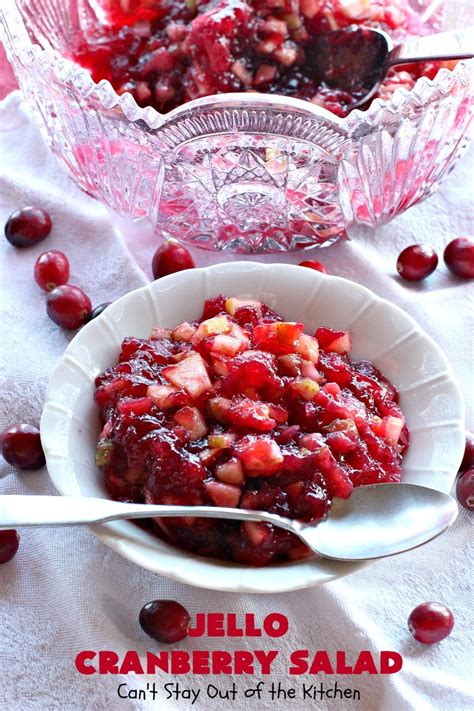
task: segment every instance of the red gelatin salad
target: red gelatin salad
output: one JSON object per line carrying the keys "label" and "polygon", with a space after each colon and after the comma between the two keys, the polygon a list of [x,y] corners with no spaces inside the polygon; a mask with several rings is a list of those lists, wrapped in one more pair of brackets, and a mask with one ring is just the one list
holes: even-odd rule
{"label": "red gelatin salad", "polygon": [[[140,106],[152,106],[164,113],[191,100],[220,93],[249,91],[277,94],[308,100],[343,117],[358,95],[325,84],[311,68],[311,59],[321,34],[355,25],[371,26],[385,30],[395,41],[421,31],[420,20],[406,0],[160,0],[125,1],[120,3],[111,0],[107,23],[96,28],[95,34],[69,51],[72,58],[90,71],[95,81],[109,80],[119,94],[130,91]],[[435,76],[440,63],[401,66],[390,70],[378,94],[386,99],[400,86],[410,90],[420,75]]]}
{"label": "red gelatin salad", "polygon": [[[321,326],[314,335],[305,334],[302,323],[287,322],[262,302],[220,296],[205,302],[202,319],[171,328],[155,328],[149,339],[126,338],[122,344],[119,362],[97,377],[95,399],[100,409],[103,427],[97,449],[97,465],[102,469],[108,494],[115,500],[161,504],[225,506],[263,510],[306,521],[316,521],[327,515],[334,497],[348,498],[354,486],[400,481],[402,457],[408,446],[409,436],[396,390],[369,361],[352,362],[349,357],[351,334]],[[310,552],[294,535],[267,524],[192,518],[151,520],[150,529],[174,545],[199,554],[258,566],[306,557]]]}

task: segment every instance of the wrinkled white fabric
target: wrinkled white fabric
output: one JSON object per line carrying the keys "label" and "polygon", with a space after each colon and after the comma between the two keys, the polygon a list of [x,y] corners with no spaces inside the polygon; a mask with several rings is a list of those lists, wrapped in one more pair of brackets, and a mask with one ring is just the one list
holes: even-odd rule
{"label": "wrinkled white fabric", "polygon": [[[212,592],[183,585],[142,570],[99,542],[86,528],[23,530],[17,558],[0,568],[0,708],[8,711],[134,709],[205,710],[222,707],[236,709],[363,709],[367,711],[462,711],[474,706],[469,687],[473,659],[472,515],[464,511],[448,533],[418,550],[375,564],[347,578],[305,591],[263,596]],[[27,250],[16,250],[0,238],[1,304],[0,428],[16,421],[38,422],[48,378],[71,337],[47,319],[44,294],[33,281],[33,264],[38,254],[47,248],[62,249],[71,261],[71,282],[84,288],[95,304],[111,300],[146,282],[155,242],[152,234],[141,226],[127,227],[124,241],[105,208],[79,191],[63,173],[42,140],[19,93],[13,93],[0,106],[0,223],[16,208],[35,202],[54,215],[54,229],[47,241]],[[385,227],[323,251],[307,253],[303,257],[323,260],[331,272],[357,281],[408,310],[445,350],[467,397],[472,391],[472,284],[452,278],[443,264],[425,283],[410,285],[397,279],[394,267],[400,249],[414,242],[429,241],[441,250],[456,235],[472,235],[472,149],[436,195]],[[213,676],[152,677],[82,676],[73,668],[76,653],[85,649],[156,651],[158,646],[139,629],[138,612],[144,603],[157,597],[181,601],[192,613],[213,611],[255,614],[258,623],[270,612],[283,612],[290,620],[290,632],[280,639],[187,639],[173,649],[279,649],[271,677],[263,678],[268,689],[272,681],[298,690],[295,700],[245,699],[242,692],[259,681],[259,675],[234,677],[239,693],[235,701],[211,700],[205,695],[208,683],[222,690],[231,688],[230,678]],[[392,676],[289,677],[287,661],[292,650],[305,649],[346,650],[348,660],[353,662],[361,650],[396,650],[404,656],[403,671]],[[434,598],[452,607],[456,620],[452,635],[438,646],[426,647],[413,641],[406,628],[406,618],[415,605]],[[1,461],[0,493],[53,494],[46,470],[22,474]],[[361,701],[302,700],[302,683],[332,687],[336,678],[339,687],[360,689]],[[155,700],[121,700],[116,693],[120,682],[138,690],[154,680],[160,693]],[[182,688],[202,689],[197,702],[167,700],[162,684],[178,681]],[[234,257],[195,251],[196,263],[203,265]],[[302,255],[256,256],[261,261],[299,262]],[[472,406],[468,401],[468,426],[474,427]]]}

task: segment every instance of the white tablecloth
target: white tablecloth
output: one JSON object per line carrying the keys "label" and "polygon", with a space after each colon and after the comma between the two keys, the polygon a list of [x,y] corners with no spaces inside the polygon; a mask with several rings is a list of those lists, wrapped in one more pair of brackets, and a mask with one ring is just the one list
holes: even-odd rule
{"label": "white tablecloth", "polygon": [[[463,510],[456,523],[445,535],[417,550],[375,564],[347,578],[320,587],[286,594],[258,596],[210,592],[179,584],[141,569],[100,543],[86,528],[25,530],[21,534],[21,548],[14,561],[0,567],[0,708],[6,711],[137,709],[196,709],[200,711],[222,707],[234,709],[363,709],[367,711],[461,711],[474,707],[468,684],[473,660],[472,515]],[[27,250],[16,250],[0,238],[1,285],[0,427],[16,421],[38,422],[48,377],[72,335],[56,327],[45,314],[45,297],[33,280],[33,264],[38,254],[48,248],[62,249],[70,257],[72,282],[84,288],[96,304],[113,299],[145,283],[150,276],[151,256],[156,246],[152,234],[139,226],[127,228],[124,242],[105,208],[80,192],[62,172],[41,139],[19,94],[14,92],[0,106],[0,220],[2,224],[14,209],[32,203],[40,204],[54,216],[54,230],[46,242]],[[400,249],[414,242],[429,241],[441,250],[456,235],[472,235],[472,149],[436,195],[372,235],[303,256],[323,260],[332,273],[356,280],[406,309],[443,347],[466,394],[472,393],[472,284],[452,278],[443,264],[425,283],[409,285],[396,278],[395,261]],[[147,638],[138,626],[138,612],[144,603],[157,597],[181,601],[192,613],[213,611],[255,614],[258,623],[270,612],[283,612],[290,620],[290,631],[279,640],[187,639],[174,649],[279,649],[261,701],[244,698],[244,689],[258,683],[260,675],[235,677],[239,696],[233,701],[212,700],[205,695],[208,683],[223,691],[231,687],[231,679],[217,676],[174,677],[161,673],[154,677],[80,676],[73,664],[79,650],[154,651],[160,646]],[[404,656],[403,671],[391,676],[288,677],[287,660],[291,650],[346,650],[348,661],[354,661],[361,650],[396,650]],[[406,629],[406,619],[413,606],[434,598],[452,607],[456,621],[452,635],[440,644],[429,648],[415,642]],[[1,461],[0,493],[53,494],[46,470],[21,473]],[[333,688],[336,679],[340,688],[359,689],[362,700],[302,700],[302,683]],[[162,684],[178,681],[182,688],[202,689],[197,702],[167,700]],[[155,700],[120,699],[116,690],[138,689],[155,680],[159,694]],[[268,690],[272,681],[296,689],[297,698],[271,702]],[[233,257],[195,251],[198,266]],[[262,261],[299,262],[301,255],[257,256]],[[468,404],[468,426],[474,427],[472,405]]]}

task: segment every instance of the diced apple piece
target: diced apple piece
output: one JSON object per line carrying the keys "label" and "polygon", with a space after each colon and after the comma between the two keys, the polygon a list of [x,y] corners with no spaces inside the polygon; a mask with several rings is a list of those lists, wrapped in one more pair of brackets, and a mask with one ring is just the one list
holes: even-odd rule
{"label": "diced apple piece", "polygon": [[338,9],[350,20],[361,20],[370,18],[371,14],[371,0],[339,0]]}
{"label": "diced apple piece", "polygon": [[337,419],[351,419],[360,424],[361,420],[365,422],[365,405],[349,394],[343,396],[339,386],[336,383],[332,382],[324,385],[316,397],[315,402],[326,410],[326,418]]}
{"label": "diced apple piece", "polygon": [[288,27],[286,22],[278,19],[274,17],[267,20],[262,22],[259,26],[259,32],[266,34],[278,33],[286,37],[288,34]]}
{"label": "diced apple piece", "polygon": [[212,366],[214,371],[217,375],[225,377],[230,373],[230,357],[220,353],[211,353]]}
{"label": "diced apple piece", "polygon": [[277,354],[286,354],[294,352],[297,341],[304,328],[303,324],[292,322],[274,322],[266,324],[259,324],[253,328],[253,338],[255,343],[258,348]]}
{"label": "diced apple piece", "polygon": [[319,392],[320,388],[318,383],[314,380],[310,378],[302,378],[294,381],[290,383],[291,389],[298,395],[302,397],[306,400],[314,400]]}
{"label": "diced apple piece", "polygon": [[234,322],[231,322],[231,326],[230,335],[235,338],[241,341],[243,345],[247,348],[250,342],[249,333],[238,324]]}
{"label": "diced apple piece", "polygon": [[351,349],[352,345],[350,335],[347,331],[344,334],[333,341],[328,348],[329,351],[335,352],[342,355],[344,354],[348,354]]}
{"label": "diced apple piece", "polygon": [[150,338],[153,340],[158,340],[167,339],[171,338],[172,330],[166,328],[155,326],[157,327],[153,327]]}
{"label": "diced apple piece", "polygon": [[242,439],[235,448],[236,454],[246,471],[256,476],[272,476],[283,461],[283,455],[278,443],[268,438],[249,436]]}
{"label": "diced apple piece", "polygon": [[335,460],[331,468],[324,472],[327,488],[330,496],[337,497],[345,499],[350,497],[353,489],[353,485],[351,480],[342,467],[337,464]]}
{"label": "diced apple piece", "polygon": [[344,419],[336,419],[327,425],[326,425],[324,429],[329,432],[344,432],[358,437],[358,431],[356,426],[354,420],[350,418]]}
{"label": "diced apple piece", "polygon": [[208,494],[216,506],[227,507],[233,508],[237,507],[240,499],[241,493],[240,487],[220,482],[211,481],[204,484]]}
{"label": "diced apple piece", "polygon": [[108,438],[113,429],[114,424],[113,419],[114,418],[110,417],[109,418],[106,422],[99,436],[99,439],[103,439]]}
{"label": "diced apple piece", "polygon": [[[273,65],[265,64],[261,64],[258,68],[255,74],[253,81],[253,86],[258,86],[262,84],[270,83],[274,78],[277,72],[277,67]],[[270,152],[273,150],[267,148],[266,153],[267,162],[272,159],[272,155]],[[267,156],[270,154],[270,157]]]}
{"label": "diced apple piece", "polygon": [[251,349],[239,354],[235,360],[236,365],[245,364],[249,362],[253,364],[258,364],[263,365],[267,369],[273,367],[276,361],[275,356],[269,353],[262,350],[256,349]]}
{"label": "diced apple piece", "polygon": [[283,424],[287,422],[289,413],[284,407],[278,405],[274,405],[270,404],[269,407],[269,415],[279,424]]}
{"label": "diced apple piece", "polygon": [[253,307],[256,311],[259,318],[262,316],[262,306],[261,302],[254,300],[247,300],[231,297],[226,300],[225,305],[225,310],[232,316],[234,316],[237,310],[241,308],[249,307]]}
{"label": "diced apple piece", "polygon": [[233,433],[228,432],[224,433],[210,435],[208,437],[208,446],[212,448],[230,448],[233,443],[235,442],[237,435]]}
{"label": "diced apple piece", "polygon": [[347,410],[348,414],[344,419],[353,419],[356,425],[360,425],[362,421],[364,424],[367,420],[367,409],[366,405],[353,395],[346,393],[343,397],[343,403]]}
{"label": "diced apple piece", "polygon": [[390,442],[397,443],[400,437],[401,432],[405,424],[403,419],[392,416],[387,416],[382,418],[381,423],[377,426],[376,433]]}
{"label": "diced apple piece", "polygon": [[253,78],[252,74],[246,67],[243,61],[237,59],[230,67],[231,71],[244,86],[251,86]]}
{"label": "diced apple piece", "polygon": [[299,336],[297,341],[295,350],[304,359],[313,363],[317,363],[319,356],[319,345],[317,339],[307,334],[303,333]]}
{"label": "diced apple piece", "polygon": [[357,448],[357,440],[351,435],[350,431],[333,431],[328,433],[327,438],[327,444],[335,454],[344,455]]}
{"label": "diced apple piece", "polygon": [[300,7],[300,11],[305,18],[312,19],[321,10],[324,5],[325,0],[300,0],[299,7]]}
{"label": "diced apple piece", "polygon": [[309,378],[319,383],[322,383],[324,379],[316,368],[314,363],[308,360],[304,360],[301,365],[301,375],[305,378]]}
{"label": "diced apple piece", "polygon": [[237,427],[249,429],[255,429],[259,431],[266,432],[272,430],[276,425],[276,420],[270,417],[268,404],[246,398],[236,398],[231,401],[229,409],[229,418],[231,423]]}
{"label": "diced apple piece", "polygon": [[229,333],[231,329],[229,320],[226,316],[220,315],[206,320],[200,323],[192,339],[193,344],[197,344],[202,340],[210,336]]}
{"label": "diced apple piece", "polygon": [[218,457],[222,454],[222,448],[208,448],[201,450],[199,454],[200,461],[202,465],[207,467],[213,465]]}
{"label": "diced apple piece", "polygon": [[173,416],[174,420],[188,431],[191,441],[197,440],[204,436],[207,432],[207,426],[203,416],[197,408],[186,406],[176,412]]}
{"label": "diced apple piece", "polygon": [[208,404],[211,414],[216,421],[220,423],[229,423],[229,411],[231,400],[221,397],[217,397],[209,400]]}
{"label": "diced apple piece", "polygon": [[289,558],[294,561],[302,560],[314,556],[314,552],[309,547],[302,543],[301,544],[297,543],[292,547],[288,553]]}
{"label": "diced apple piece", "polygon": [[163,369],[162,373],[165,378],[175,386],[180,389],[184,389],[192,398],[196,398],[213,387],[208,375],[204,359],[197,353],[193,352],[188,357],[174,365],[169,366]]}
{"label": "diced apple piece", "polygon": [[171,356],[171,360],[176,363],[177,363],[189,357],[190,353],[190,351],[184,350],[179,352],[172,355]]}
{"label": "diced apple piece", "polygon": [[192,339],[197,330],[195,326],[187,322],[184,322],[172,331],[172,340],[180,342],[191,342]]}
{"label": "diced apple piece", "polygon": [[124,399],[119,402],[117,407],[120,413],[124,415],[134,415],[138,416],[140,415],[147,414],[150,410],[154,402],[148,397],[142,397],[144,398]]}
{"label": "diced apple piece", "polygon": [[176,405],[176,395],[181,392],[176,388],[170,385],[154,385],[147,388],[147,396],[157,405],[162,409],[168,409]]}
{"label": "diced apple piece", "polygon": [[242,524],[242,529],[244,534],[250,541],[254,546],[261,544],[270,538],[271,532],[270,526],[268,524],[249,521],[247,521]]}
{"label": "diced apple piece", "polygon": [[300,447],[305,449],[311,452],[317,451],[326,446],[324,438],[321,434],[317,433],[309,433],[302,436],[299,441]]}
{"label": "diced apple piece", "polygon": [[242,466],[239,460],[235,458],[233,458],[228,461],[218,466],[215,471],[216,477],[222,482],[239,486],[243,484],[244,480],[244,475]]}
{"label": "diced apple piece", "polygon": [[349,353],[351,346],[351,338],[349,332],[345,331],[337,331],[326,327],[322,327],[317,330],[315,335],[320,347],[327,351],[334,352],[343,355]]}
{"label": "diced apple piece", "polygon": [[334,397],[339,397],[343,394],[340,387],[337,383],[333,382],[329,382],[324,385],[321,389],[321,391]]}
{"label": "diced apple piece", "polygon": [[330,497],[336,496],[342,498],[348,498],[352,492],[353,486],[352,482],[345,470],[340,466],[329,448],[330,447],[323,447],[314,453],[316,467],[319,469],[324,476]]}
{"label": "diced apple piece", "polygon": [[235,356],[240,351],[245,349],[245,346],[242,341],[230,335],[220,334],[222,335],[216,335],[212,340],[211,347],[211,351],[230,356]]}
{"label": "diced apple piece", "polygon": [[278,358],[278,363],[279,367],[285,375],[294,376],[292,377],[299,376],[301,373],[302,358],[297,354],[286,354]]}
{"label": "diced apple piece", "polygon": [[288,444],[295,441],[298,436],[300,432],[300,425],[289,425],[281,430],[277,435],[278,443],[281,444]]}

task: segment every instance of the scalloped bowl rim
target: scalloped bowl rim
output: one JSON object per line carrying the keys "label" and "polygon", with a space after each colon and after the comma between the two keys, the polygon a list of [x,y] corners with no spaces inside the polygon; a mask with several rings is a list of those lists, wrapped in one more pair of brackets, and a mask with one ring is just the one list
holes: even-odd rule
{"label": "scalloped bowl rim", "polygon": [[[290,265],[244,261],[218,264],[210,267],[183,271],[158,280],[122,296],[97,318],[82,328],[70,343],[49,380],[41,422],[41,436],[49,474],[57,490],[63,495],[84,495],[79,486],[92,471],[94,486],[98,484],[94,444],[90,444],[87,463],[70,451],[72,445],[88,426],[77,417],[80,426],[74,430],[75,412],[81,393],[87,395],[87,407],[97,411],[92,398],[95,377],[103,368],[94,365],[94,355],[101,349],[107,349],[107,337],[118,355],[120,341],[127,335],[146,336],[137,332],[141,327],[126,321],[133,317],[132,310],[142,302],[148,305],[150,322],[157,322],[158,301],[162,298],[163,308],[170,292],[189,288],[197,290],[193,303],[200,309],[204,298],[224,292],[217,284],[233,281],[243,285],[239,294],[267,300],[285,315],[285,302],[291,301],[291,292],[312,293],[304,309],[310,310],[312,301],[322,292],[351,294],[351,300],[364,306],[354,320],[363,323],[365,318],[374,312],[378,331],[389,317],[401,327],[400,336],[386,352],[418,342],[440,365],[440,371],[425,378],[428,390],[439,380],[440,396],[451,403],[454,414],[447,421],[434,424],[437,438],[449,430],[451,437],[448,465],[431,475],[431,470],[414,467],[407,480],[417,481],[417,471],[429,472],[427,486],[449,492],[464,452],[464,407],[460,389],[456,383],[446,356],[435,342],[421,330],[416,321],[399,307],[377,296],[364,287],[345,279]],[[311,559],[257,568],[200,557],[173,547],[130,522],[120,521],[90,526],[94,535],[123,556],[144,568],[182,582],[209,589],[265,593],[295,590],[330,581],[359,570],[369,563],[349,563]],[[71,406],[68,389],[66,404],[60,389],[66,384],[71,389],[76,382],[76,399]],[[58,450],[61,433],[72,434],[72,440],[67,439]],[[260,283],[258,287],[244,288],[249,277]],[[91,433],[95,444],[99,430],[98,424]],[[425,380],[414,388],[423,394]],[[274,280],[271,295],[264,287]],[[87,495],[101,495],[89,487]],[[413,431],[414,422],[408,422],[409,428]],[[190,319],[192,307],[186,306]],[[420,432],[431,430],[425,426]]]}

